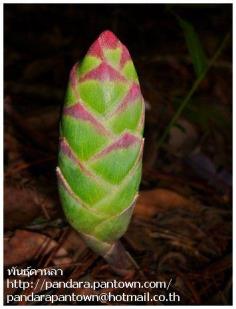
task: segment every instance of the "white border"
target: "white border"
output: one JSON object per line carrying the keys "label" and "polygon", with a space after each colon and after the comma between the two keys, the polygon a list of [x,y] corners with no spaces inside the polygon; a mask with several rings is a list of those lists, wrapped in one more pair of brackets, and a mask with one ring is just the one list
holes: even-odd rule
{"label": "white border", "polygon": [[[233,3],[233,1],[225,0],[224,1],[220,0],[211,1],[211,0],[206,1],[202,0],[194,1],[172,1],[168,0],[164,1],[127,1],[123,0],[119,1],[81,1],[71,0],[66,2],[61,0],[55,1],[51,0],[47,1],[39,1],[35,0],[27,1],[11,1],[1,1],[1,8],[0,15],[2,23],[2,36],[0,44],[2,53],[3,56],[3,7],[4,3],[13,4],[25,4],[30,3],[34,4],[39,4],[43,3],[47,4],[81,4],[88,3],[93,4],[97,3],[112,4],[126,3],[135,4],[140,3],[149,4],[164,4],[168,3],[183,4],[193,4],[197,3],[208,4],[220,4]],[[2,103],[0,107],[1,119],[0,129],[1,145],[1,160],[2,164],[0,169],[0,173],[2,185],[2,190],[0,190],[0,196],[3,204],[3,175],[4,177],[3,168],[3,98]],[[3,271],[0,272],[0,287],[1,295],[3,295],[4,287],[3,275]],[[1,228],[2,250],[3,253],[3,209],[0,216]],[[233,120],[233,141],[235,140],[236,130],[236,125]],[[234,20],[235,16],[235,10],[233,5],[233,33],[235,33],[235,24]],[[104,307],[105,308],[114,306],[78,306],[85,308],[91,307],[98,308]],[[2,91],[2,99],[3,97],[3,74],[1,74],[0,83]],[[235,164],[233,164],[233,186],[235,183]],[[118,307],[125,308],[135,309],[137,306],[120,306]],[[211,308],[222,308],[231,307],[233,306],[211,306]],[[0,254],[0,262],[3,270],[3,254]],[[236,281],[235,272],[233,267],[233,286]],[[233,60],[235,57],[234,39],[233,41]],[[3,72],[3,57],[2,55],[0,64]],[[22,308],[33,308],[36,306],[19,306]],[[233,78],[233,90],[235,89],[236,85],[235,79]],[[235,121],[235,108],[233,108],[233,118]],[[235,222],[235,209],[233,212],[233,222]],[[233,288],[233,301],[235,298],[235,288]],[[71,306],[57,306],[55,307],[71,308]],[[235,154],[235,143],[233,143],[233,154]],[[178,306],[178,308],[182,308],[191,307],[192,306]],[[235,239],[235,229],[233,229],[233,239]],[[1,301],[0,305],[3,306],[3,297],[1,297]],[[147,308],[154,306],[139,306],[138,308],[142,307]],[[165,306],[165,308],[172,308],[175,306]],[[13,307],[5,305],[6,308]],[[235,74],[234,65],[233,67],[233,72]],[[233,203],[233,207],[236,207],[235,203]],[[233,73],[233,77],[236,75]]]}
{"label": "white border", "polygon": [[133,0],[108,1],[90,0],[92,1],[87,0],[81,1],[74,0],[66,1],[66,2],[62,0],[50,0],[46,1],[34,0],[27,0],[23,1],[15,0],[8,0],[1,2],[3,3],[16,4],[39,4],[43,3],[47,4],[60,4],[58,3],[66,4],[70,4],[72,3],[77,4],[81,4],[88,3],[93,4],[97,3],[104,4],[117,4],[121,3],[130,4],[136,4],[140,3],[147,4],[165,4],[169,3],[178,4],[199,4],[197,3],[204,4],[222,4],[233,3],[233,0],[214,0],[216,1],[210,0],[198,0],[196,1],[192,0],[172,1],[174,0],[158,1],[145,1],[141,0],[131,1]]}

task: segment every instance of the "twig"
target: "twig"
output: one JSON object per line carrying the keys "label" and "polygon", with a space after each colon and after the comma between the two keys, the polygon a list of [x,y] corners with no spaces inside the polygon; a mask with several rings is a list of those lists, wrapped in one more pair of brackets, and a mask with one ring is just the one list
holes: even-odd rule
{"label": "twig", "polygon": [[68,235],[70,231],[67,227],[62,233],[58,241],[58,243],[56,247],[52,250],[49,256],[45,262],[43,266],[44,268],[49,266],[47,265],[49,265],[51,261],[55,256],[58,252],[62,246],[64,242],[68,236]]}

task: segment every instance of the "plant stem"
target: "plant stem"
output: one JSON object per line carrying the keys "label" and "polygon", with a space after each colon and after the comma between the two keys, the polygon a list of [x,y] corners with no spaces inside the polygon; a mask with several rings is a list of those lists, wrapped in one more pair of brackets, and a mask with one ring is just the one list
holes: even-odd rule
{"label": "plant stem", "polygon": [[122,276],[126,276],[132,274],[138,267],[134,260],[132,258],[123,246],[120,241],[117,241],[112,247],[107,254],[103,257],[108,263],[114,271],[118,274]]}
{"label": "plant stem", "polygon": [[192,87],[184,99],[175,113],[173,117],[164,131],[162,135],[157,144],[157,148],[161,147],[166,138],[167,137],[170,130],[176,122],[179,117],[182,113],[184,109],[187,105],[190,99],[197,89],[200,84],[204,78],[206,74],[218,57],[222,51],[226,44],[230,36],[229,32],[223,40],[221,44],[209,62],[206,68],[201,74],[195,81]]}

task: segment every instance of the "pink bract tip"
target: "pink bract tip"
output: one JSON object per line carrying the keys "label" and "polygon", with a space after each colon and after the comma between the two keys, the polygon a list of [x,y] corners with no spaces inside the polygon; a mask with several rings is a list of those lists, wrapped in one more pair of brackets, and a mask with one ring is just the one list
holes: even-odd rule
{"label": "pink bract tip", "polygon": [[130,133],[126,132],[116,141],[107,147],[99,153],[93,158],[98,159],[106,155],[115,150],[120,149],[126,149],[136,144],[140,144],[141,139],[140,138],[135,136]]}
{"label": "pink bract tip", "polygon": [[118,106],[117,109],[116,109],[112,112],[112,116],[120,112],[123,112],[127,107],[127,106],[132,104],[135,103],[138,98],[142,99],[141,91],[140,88],[139,84],[133,83],[128,93]]}
{"label": "pink bract tip", "polygon": [[64,115],[68,115],[77,119],[82,119],[82,120],[90,122],[96,129],[99,132],[104,135],[109,136],[110,133],[106,129],[100,122],[96,120],[96,118],[79,102],[75,104],[64,109]]}
{"label": "pink bract tip", "polygon": [[85,173],[85,175],[91,176],[92,175],[85,167],[81,162],[79,159],[74,153],[69,144],[65,138],[62,138],[60,141],[60,150],[62,154],[66,156],[79,167],[81,171]]}
{"label": "pink bract tip", "polygon": [[107,30],[103,32],[102,32],[98,38],[102,47],[111,48],[116,48],[119,42],[118,38],[111,32],[111,31]]}
{"label": "pink bract tip", "polygon": [[76,88],[76,87],[78,83],[77,71],[78,67],[78,63],[76,63],[72,68],[70,72],[70,80],[72,88]]}
{"label": "pink bract tip", "polygon": [[93,79],[101,81],[107,80],[114,81],[120,80],[121,81],[126,81],[124,77],[116,70],[109,65],[107,63],[103,62],[96,68],[92,70],[83,76],[80,80],[80,83],[89,79]]}
{"label": "pink bract tip", "polygon": [[120,63],[121,67],[123,67],[127,61],[129,61],[131,58],[128,50],[123,44],[122,49],[122,53]]}
{"label": "pink bract tip", "polygon": [[121,44],[117,37],[111,32],[111,31],[107,30],[103,32],[102,32],[90,48],[88,53],[91,55],[101,58],[103,57],[103,53],[102,49],[104,48],[108,48],[112,49],[117,47],[117,46]]}

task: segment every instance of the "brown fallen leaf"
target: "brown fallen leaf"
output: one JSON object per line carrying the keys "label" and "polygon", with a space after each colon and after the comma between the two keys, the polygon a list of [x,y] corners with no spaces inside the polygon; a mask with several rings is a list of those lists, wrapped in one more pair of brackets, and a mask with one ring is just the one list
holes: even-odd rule
{"label": "brown fallen leaf", "polygon": [[4,215],[5,221],[4,225],[5,229],[12,229],[28,224],[35,218],[41,214],[41,210],[40,203],[42,201],[42,197],[39,201],[39,193],[31,188],[26,187],[22,188],[14,185],[5,185],[4,192]]}
{"label": "brown fallen leaf", "polygon": [[80,256],[87,248],[86,244],[84,242],[80,236],[78,232],[73,229],[70,229],[68,236],[66,240],[63,244],[63,248],[68,252],[72,254],[74,258],[74,260],[80,260],[79,258]]}
{"label": "brown fallen leaf", "polygon": [[153,217],[159,213],[165,211],[169,209],[177,208],[181,208],[188,209],[195,212],[199,209],[197,202],[193,202],[193,201],[173,191],[167,189],[157,188],[159,189],[144,191],[140,192],[134,212],[134,216],[145,218],[148,217],[148,218]]}
{"label": "brown fallen leaf", "polygon": [[[7,266],[14,265],[18,265],[48,254],[56,247],[58,246],[57,242],[43,234],[33,232],[24,230],[16,230],[12,237],[10,239],[6,239],[4,243],[4,265]],[[61,246],[57,251],[52,260],[55,265],[68,264],[72,262],[71,258],[68,256],[68,252]]]}
{"label": "brown fallen leaf", "polygon": [[39,190],[35,182],[36,181],[29,176],[26,183],[23,183],[24,179],[22,177],[22,182],[15,180],[14,181],[10,180],[5,182],[4,193],[4,216],[5,220],[4,225],[5,230],[12,230],[15,228],[23,228],[30,223],[36,218],[40,216],[44,217],[48,220],[55,215],[54,209],[58,202],[55,199],[56,194],[54,189],[49,186],[43,190]]}

